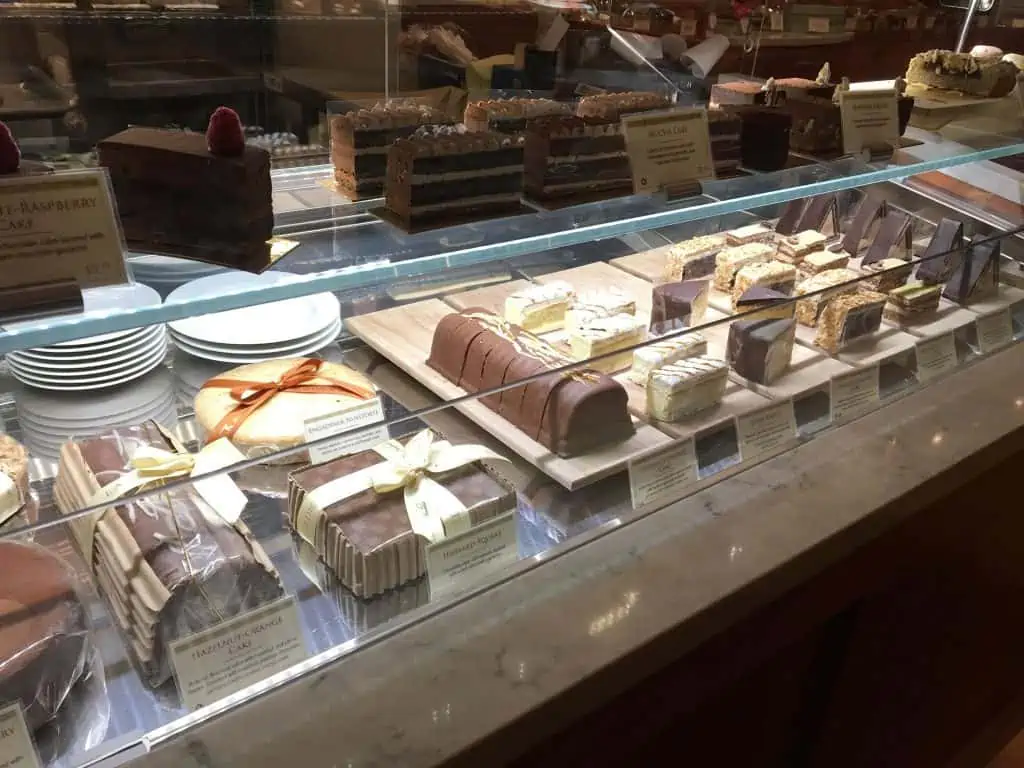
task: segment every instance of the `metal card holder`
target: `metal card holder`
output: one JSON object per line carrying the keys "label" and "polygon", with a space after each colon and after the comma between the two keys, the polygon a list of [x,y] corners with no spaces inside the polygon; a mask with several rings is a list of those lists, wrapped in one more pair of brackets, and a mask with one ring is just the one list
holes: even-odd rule
{"label": "metal card holder", "polygon": [[84,302],[82,290],[76,280],[70,279],[30,285],[22,285],[5,288],[0,288],[0,324],[39,319],[83,312]]}

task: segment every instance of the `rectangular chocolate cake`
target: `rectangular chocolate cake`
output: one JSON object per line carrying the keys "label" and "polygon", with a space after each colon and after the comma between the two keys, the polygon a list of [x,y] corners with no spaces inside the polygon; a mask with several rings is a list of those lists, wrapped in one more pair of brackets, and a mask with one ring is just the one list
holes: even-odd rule
{"label": "rectangular chocolate cake", "polygon": [[742,122],[739,116],[733,112],[720,109],[709,109],[707,113],[712,159],[716,177],[727,177],[736,173],[742,158],[741,143]]}
{"label": "rectangular chocolate cake", "polygon": [[271,263],[268,241],[273,234],[274,216],[271,196],[270,155],[266,150],[246,145],[239,156],[216,155],[209,150],[205,134],[134,126],[98,143],[99,163],[109,171],[128,248],[144,252],[167,253],[244,269],[259,270]]}
{"label": "rectangular chocolate cake", "polygon": [[689,280],[664,284],[656,286],[652,289],[652,307],[649,330],[652,334],[663,335],[675,330],[700,325],[703,321],[707,310],[709,295],[709,280]]}
{"label": "rectangular chocolate cake", "polygon": [[[299,520],[304,504],[312,505],[315,532],[313,546],[317,554],[345,587],[361,598],[373,597],[424,575],[426,571],[425,539],[413,532],[402,490],[379,493],[371,488],[347,499],[316,498],[330,482],[384,462],[383,456],[369,450],[296,471],[289,477],[289,522],[294,529],[301,530]],[[439,483],[465,506],[472,524],[476,525],[516,508],[515,494],[496,479],[478,462],[449,471],[430,475],[431,479]]]}
{"label": "rectangular chocolate cake", "polygon": [[335,181],[339,192],[353,200],[381,196],[384,190],[388,148],[398,139],[408,136],[424,125],[450,124],[454,121],[442,112],[432,107],[405,102],[377,103],[372,107],[330,117],[330,149]]}
{"label": "rectangular chocolate cake", "polygon": [[528,120],[544,116],[572,114],[572,105],[547,99],[512,98],[474,101],[468,103],[464,112],[463,122],[471,132],[492,131],[503,133],[520,133],[524,131]]}
{"label": "rectangular chocolate cake", "polygon": [[811,97],[786,99],[780,108],[792,116],[792,126],[790,134],[790,145],[792,149],[802,152],[819,155],[828,155],[839,151],[842,147],[841,117],[839,107],[829,99]]}
{"label": "rectangular chocolate cake", "polygon": [[[81,549],[91,544],[91,551],[83,551],[98,586],[149,684],[156,686],[172,677],[167,645],[279,597],[283,593],[276,570],[242,521],[229,525],[189,485],[170,488],[163,493],[122,503],[72,524]],[[173,447],[153,422],[116,430],[63,445],[55,489],[57,505],[65,515],[83,509],[101,488],[132,471],[131,458],[140,449],[150,447],[173,451]],[[82,526],[94,526],[90,536]]]}
{"label": "rectangular chocolate cake", "polygon": [[469,133],[441,126],[420,128],[415,134],[395,142],[388,151],[385,205],[408,229],[452,217],[491,217],[519,211],[523,179],[523,145],[521,137],[492,132]]}
{"label": "rectangular chocolate cake", "polygon": [[796,322],[792,318],[776,319],[739,320],[731,323],[727,346],[727,359],[732,368],[742,377],[759,384],[770,385],[781,377],[789,366],[795,340]]}
{"label": "rectangular chocolate cake", "polygon": [[[628,397],[622,385],[598,371],[584,369],[546,377],[481,398],[481,402],[532,438],[560,456],[574,456],[632,436],[634,429],[627,408]],[[569,360],[548,343],[484,309],[476,308],[444,316],[435,330],[427,364],[450,381],[471,393],[513,383],[568,364]]]}

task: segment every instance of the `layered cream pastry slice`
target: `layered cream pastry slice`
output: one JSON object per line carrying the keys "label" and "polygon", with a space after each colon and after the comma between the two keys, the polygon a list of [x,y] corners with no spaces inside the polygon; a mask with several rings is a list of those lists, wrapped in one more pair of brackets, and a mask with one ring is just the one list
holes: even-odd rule
{"label": "layered cream pastry slice", "polygon": [[775,238],[775,231],[760,223],[754,223],[726,232],[727,245],[734,246],[755,243],[771,243]]}
{"label": "layered cream pastry slice", "polygon": [[620,314],[611,317],[595,320],[569,334],[569,342],[572,358],[578,362],[604,355],[609,355],[593,362],[590,367],[606,373],[620,370],[629,367],[632,359],[632,350],[627,349],[645,341],[647,331],[646,324],[631,314]]}
{"label": "layered cream pastry slice", "polygon": [[726,248],[719,253],[716,258],[716,265],[713,282],[716,289],[724,291],[731,291],[736,276],[740,269],[749,265],[772,260],[776,250],[775,246],[760,242]]}
{"label": "layered cream pastry slice", "polygon": [[707,341],[700,333],[692,332],[681,336],[654,342],[634,351],[632,367],[627,378],[639,385],[646,386],[653,371],[668,364],[691,357],[705,355],[707,351]]}
{"label": "layered cream pastry slice", "polygon": [[612,287],[605,290],[584,292],[570,299],[570,305],[565,314],[565,328],[571,334],[594,321],[621,314],[634,315],[636,311],[635,301],[629,296],[617,288]]}
{"label": "layered cream pastry slice", "polygon": [[650,375],[647,385],[647,414],[653,418],[662,421],[677,421],[712,407],[719,403],[724,395],[728,377],[729,366],[723,361],[707,356],[697,356],[670,363],[654,370]]}
{"label": "layered cream pastry slice", "polygon": [[665,271],[663,277],[665,282],[677,282],[711,276],[714,272],[716,264],[715,260],[719,251],[726,247],[726,236],[722,234],[711,234],[696,237],[679,243],[670,247],[667,255]]}
{"label": "layered cream pastry slice", "polygon": [[849,269],[834,269],[809,277],[796,285],[795,295],[801,297],[796,306],[796,320],[803,326],[816,327],[820,315],[827,302],[836,296],[856,292],[859,286],[854,281],[861,275]]}
{"label": "layered cream pastry slice", "polygon": [[530,332],[541,333],[561,329],[565,321],[565,316],[575,295],[572,286],[562,280],[545,284],[535,284],[517,291],[507,297],[505,301],[504,316],[506,320]]}
{"label": "layered cream pastry slice", "polygon": [[824,249],[828,239],[824,234],[815,230],[805,230],[790,236],[778,236],[778,250],[775,259],[796,265],[800,264],[809,254]]}
{"label": "layered cream pastry slice", "polygon": [[849,257],[846,253],[823,250],[819,250],[807,255],[800,263],[800,271],[807,275],[816,275],[826,271],[844,268],[849,264]]}
{"label": "layered cream pastry slice", "polygon": [[752,287],[759,286],[767,288],[788,296],[793,292],[797,276],[795,267],[791,264],[778,261],[767,261],[746,266],[739,270],[734,281],[732,292],[732,302],[734,309],[740,297]]}

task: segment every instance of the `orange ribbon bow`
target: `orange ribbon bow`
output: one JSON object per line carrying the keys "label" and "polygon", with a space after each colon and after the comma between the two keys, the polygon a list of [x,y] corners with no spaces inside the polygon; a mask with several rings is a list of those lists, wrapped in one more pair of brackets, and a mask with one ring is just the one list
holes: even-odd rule
{"label": "orange ribbon bow", "polygon": [[[229,389],[231,398],[237,402],[235,408],[227,413],[208,435],[207,442],[211,442],[221,437],[232,437],[250,415],[282,392],[306,394],[345,394],[368,400],[374,396],[374,392],[353,384],[319,374],[324,361],[314,358],[308,358],[298,362],[284,373],[275,381],[251,381],[222,378],[212,378],[204,384],[203,388],[215,387]],[[311,384],[307,383],[318,377],[330,384]]]}

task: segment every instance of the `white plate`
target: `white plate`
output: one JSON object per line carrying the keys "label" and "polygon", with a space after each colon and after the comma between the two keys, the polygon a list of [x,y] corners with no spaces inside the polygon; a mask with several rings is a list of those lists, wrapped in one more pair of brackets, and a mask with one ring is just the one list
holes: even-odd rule
{"label": "white plate", "polygon": [[75,439],[85,436],[99,434],[114,428],[134,426],[148,420],[152,419],[164,426],[171,427],[177,425],[177,410],[169,406],[138,413],[132,420],[125,419],[107,423],[97,423],[71,428],[58,428],[42,429],[27,423],[20,424],[23,434],[30,435],[36,441],[54,445],[58,447],[69,439]]}
{"label": "white plate", "polygon": [[223,363],[229,363],[239,365],[262,362],[283,357],[301,357],[317,351],[334,342],[340,331],[340,322],[337,327],[331,328],[321,336],[305,343],[301,346],[290,349],[285,353],[279,353],[229,354],[225,352],[217,352],[200,348],[172,334],[172,338],[176,346],[183,351],[198,358]]}
{"label": "white plate", "polygon": [[[86,315],[91,319],[160,305],[162,301],[160,295],[152,288],[140,283],[125,283],[82,290],[84,312],[80,315],[62,316],[58,318],[34,319],[3,325],[7,332],[46,329]],[[59,343],[53,346],[62,348],[75,347],[90,347],[137,333],[139,329],[129,329]]]}
{"label": "white plate", "polygon": [[[178,337],[216,345],[245,346],[287,343],[309,337],[329,327],[340,318],[340,303],[332,293],[320,293],[308,296],[263,304],[175,321],[169,324]],[[278,285],[295,280],[296,276],[287,273],[269,272],[260,275],[227,273],[212,275],[186,284],[174,290],[167,298],[167,303],[183,303],[266,286]]]}
{"label": "white plate", "polygon": [[140,377],[154,368],[160,365],[165,355],[165,351],[161,350],[150,358],[140,362],[138,367],[107,376],[91,378],[87,377],[79,380],[62,380],[46,378],[39,376],[26,376],[12,367],[11,372],[14,378],[29,386],[56,391],[84,391],[111,388],[128,382]]}
{"label": "white plate", "polygon": [[17,410],[17,418],[20,425],[25,428],[30,428],[43,433],[70,434],[80,433],[85,431],[133,424],[143,421],[149,414],[158,413],[177,412],[177,405],[173,395],[140,408],[114,414],[96,412],[91,419],[68,420],[52,418],[44,414],[35,414],[21,406]]}
{"label": "white plate", "polygon": [[339,336],[342,326],[342,322],[339,318],[336,322],[312,335],[283,344],[240,346],[218,345],[182,336],[171,331],[170,336],[176,343],[180,342],[188,347],[224,356],[230,358],[238,356],[271,358],[289,356],[297,350],[308,347],[312,344],[321,343],[328,343]]}
{"label": "white plate", "polygon": [[18,351],[31,357],[48,358],[56,361],[98,358],[118,354],[119,350],[125,346],[161,335],[164,325],[155,326],[132,329],[124,335],[103,339],[90,346],[60,346],[56,345],[30,348]]}
{"label": "white plate", "polygon": [[165,340],[166,336],[161,325],[156,332],[136,339],[128,339],[129,343],[123,348],[116,348],[111,351],[104,351],[102,355],[93,356],[89,355],[67,356],[62,359],[34,355],[31,350],[8,353],[7,360],[21,367],[40,372],[77,370],[81,371],[113,369],[146,356]]}
{"label": "white plate", "polygon": [[14,400],[19,410],[23,409],[35,414],[45,414],[47,418],[75,421],[91,421],[105,416],[113,418],[121,414],[141,409],[174,394],[174,377],[167,368],[159,368],[128,387],[99,393],[66,394],[51,392],[43,392],[19,386],[14,393]]}
{"label": "white plate", "polygon": [[8,354],[8,363],[13,371],[17,371],[25,376],[38,377],[46,379],[64,380],[97,378],[117,373],[127,369],[136,367],[144,360],[148,359],[159,351],[164,351],[168,348],[166,338],[157,337],[125,358],[105,361],[98,365],[74,366],[40,366],[32,361],[25,362]]}

